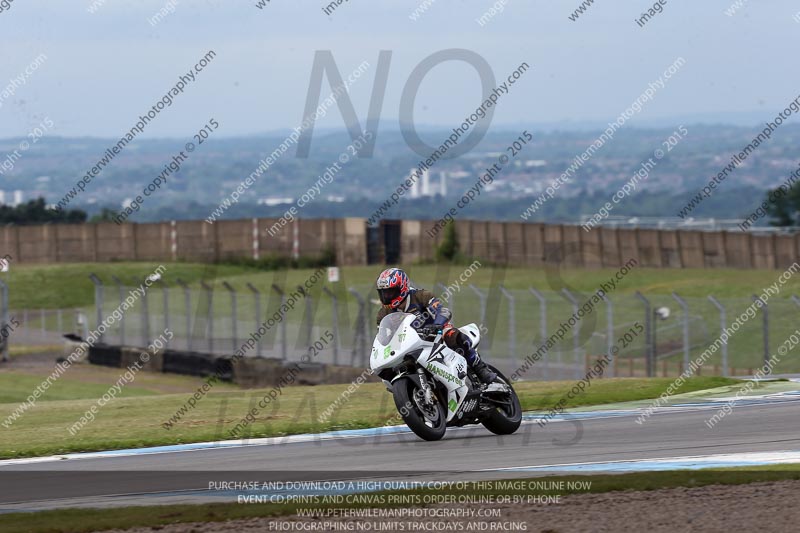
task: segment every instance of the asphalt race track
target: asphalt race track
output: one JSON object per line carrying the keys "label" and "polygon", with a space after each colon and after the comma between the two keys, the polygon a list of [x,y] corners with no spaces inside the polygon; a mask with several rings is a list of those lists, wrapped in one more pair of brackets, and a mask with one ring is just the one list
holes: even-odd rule
{"label": "asphalt race track", "polygon": [[640,410],[583,413],[551,421],[542,429],[530,415],[517,434],[500,438],[479,427],[451,428],[442,442],[423,442],[404,427],[380,434],[371,429],[316,436],[301,436],[230,443],[206,444],[206,449],[197,449],[197,445],[89,454],[74,454],[64,457],[0,461],[0,512],[9,512],[83,506],[101,506],[236,501],[237,491],[209,490],[209,481],[242,480],[461,480],[540,476],[560,472],[624,471],[797,462],[800,455],[800,393],[795,392],[739,402],[733,412],[709,430],[704,423],[713,413],[708,404],[684,404],[661,409],[642,424],[635,423]]}

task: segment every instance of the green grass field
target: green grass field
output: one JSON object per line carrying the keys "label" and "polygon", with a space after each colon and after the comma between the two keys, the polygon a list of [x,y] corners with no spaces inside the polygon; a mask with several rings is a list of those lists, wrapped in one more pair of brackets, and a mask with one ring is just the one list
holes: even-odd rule
{"label": "green grass field", "polygon": [[[240,505],[236,504],[178,505],[108,509],[77,509],[0,515],[0,530],[9,533],[84,533],[109,529],[127,529],[135,527],[150,527],[156,530],[165,525],[195,522],[216,522],[257,517],[276,517],[296,514],[301,509],[381,507],[394,507],[407,504],[388,504],[389,498],[383,498],[388,503],[368,505],[361,503],[324,504],[320,502]],[[516,489],[498,488],[489,483],[479,487],[469,484],[462,489],[447,488],[432,490],[399,491],[380,493],[386,495],[435,495],[440,502],[444,496],[528,496],[541,495],[600,494],[631,490],[645,491],[681,487],[691,488],[712,485],[738,485],[747,483],[800,480],[800,465],[792,464],[772,467],[717,470],[647,472],[642,473],[551,476],[545,479],[552,486],[574,487],[556,490]],[[542,481],[542,478],[521,481]]]}
{"label": "green grass field", "polygon": [[[12,309],[60,308],[64,309],[89,306],[94,304],[94,285],[89,278],[89,273],[94,273],[109,285],[109,292],[116,291],[116,286],[111,276],[115,275],[122,281],[130,285],[137,279],[136,287],[161,264],[159,263],[73,263],[49,265],[18,265],[5,274],[0,274],[10,287],[9,304]],[[178,278],[188,282],[196,282],[201,279],[208,279],[234,277],[254,273],[254,269],[243,267],[223,265],[210,265],[187,263],[166,263],[168,279],[173,281]]]}
{"label": "green grass field", "polygon": [[[17,372],[7,372],[0,375],[0,404],[22,402],[42,380],[40,376],[24,374]],[[48,390],[48,399],[53,401],[77,399],[89,399],[101,397],[108,389],[108,385],[80,382],[73,380],[58,380]],[[132,397],[154,395],[158,393],[140,387],[130,386],[122,390],[120,397]]]}
{"label": "green grass field", "polygon": [[[74,365],[48,388],[46,395],[42,396],[42,401],[75,400],[98,398],[117,380],[124,370],[86,364]],[[194,392],[204,381],[200,378],[173,374],[149,372],[139,372],[134,382],[123,388],[119,397],[148,396]],[[45,379],[51,371],[49,367],[26,368],[12,371],[0,371],[0,404],[10,404],[24,401],[35,387]],[[241,389],[232,384],[219,382],[216,386],[217,390],[232,391]]]}
{"label": "green grass field", "polygon": [[[109,285],[108,292],[113,293],[116,287],[111,278],[111,274],[130,284],[135,280],[140,281],[162,263],[140,263],[120,262],[116,263],[83,263],[48,265],[22,265],[3,275],[11,287],[10,304],[12,308],[66,308],[90,306],[94,301],[94,287],[87,275],[94,272]],[[630,295],[638,290],[647,295],[670,295],[674,290],[683,296],[705,298],[709,293],[721,298],[748,298],[757,290],[774,282],[780,272],[769,270],[700,269],[657,269],[635,268],[621,282],[616,292]],[[163,263],[166,269],[164,280],[173,283],[177,277],[191,283],[203,279],[229,282],[243,292],[247,291],[245,284],[249,281],[266,292],[275,279],[284,279],[287,286],[298,285],[312,273],[313,269],[290,270],[284,276],[250,267],[180,263]],[[551,289],[548,274],[544,269],[522,268],[495,268],[486,266],[478,269],[466,281],[481,288],[501,284],[508,288],[525,290],[532,286],[544,291]],[[411,265],[405,267],[417,284],[432,288],[434,280],[447,284],[452,283],[464,270],[466,265]],[[565,268],[559,271],[561,279],[576,291],[590,293],[595,291],[615,273],[614,269],[582,270]],[[372,284],[382,266],[354,266],[341,268],[343,285],[365,287]],[[783,290],[786,296],[800,292],[800,278],[790,280]]]}
{"label": "green grass field", "polygon": [[[120,370],[78,365],[73,367],[39,401],[8,428],[0,427],[0,458],[7,458],[232,439],[231,431],[258,399],[262,398],[270,389],[239,391],[228,385],[218,385],[190,411],[169,429],[162,426],[184,403],[202,382],[195,378],[140,372],[133,384],[123,389],[125,393],[100,409],[97,417],[74,436],[67,431],[119,377]],[[397,424],[396,410],[390,395],[380,383],[369,383],[363,385],[327,422],[318,423],[319,415],[341,395],[348,385],[300,386],[287,388],[278,401],[260,412],[251,426],[249,437],[261,437],[381,426],[391,419]],[[673,379],[596,379],[586,392],[567,404],[567,408],[632,400],[655,398],[664,392]],[[547,410],[557,403],[575,382],[521,382],[515,385],[524,410]],[[0,390],[7,390],[0,405],[0,422],[5,420],[46,374],[28,375],[15,372],[0,372]],[[701,390],[735,384],[739,381],[723,378],[701,377],[687,380],[680,392]]]}

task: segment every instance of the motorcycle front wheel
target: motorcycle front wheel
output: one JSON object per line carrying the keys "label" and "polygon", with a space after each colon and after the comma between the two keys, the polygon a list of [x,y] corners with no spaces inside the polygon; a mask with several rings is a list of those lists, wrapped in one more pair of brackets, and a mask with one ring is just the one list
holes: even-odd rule
{"label": "motorcycle front wheel", "polygon": [[416,435],[425,440],[432,441],[440,440],[444,436],[446,429],[446,413],[440,402],[436,400],[432,405],[425,401],[424,394],[415,381],[407,378],[397,380],[392,386],[395,404],[405,423]]}

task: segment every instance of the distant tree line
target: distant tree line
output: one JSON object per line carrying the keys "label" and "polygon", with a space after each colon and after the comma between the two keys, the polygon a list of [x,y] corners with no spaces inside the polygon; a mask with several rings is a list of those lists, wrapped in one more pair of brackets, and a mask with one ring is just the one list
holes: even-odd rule
{"label": "distant tree line", "polygon": [[77,209],[58,211],[47,208],[44,198],[40,198],[23,203],[16,206],[0,205],[0,224],[7,224],[11,223],[19,225],[27,225],[47,223],[81,223],[86,221],[87,217],[87,212]]}
{"label": "distant tree line", "polygon": [[800,182],[795,182],[791,187],[783,186],[769,191],[765,196],[763,205],[766,205],[766,212],[771,218],[770,225],[782,227],[793,226],[800,226]]}
{"label": "distant tree line", "polygon": [[[82,208],[58,211],[47,208],[45,199],[41,197],[16,206],[0,205],[0,224],[30,225],[48,223],[111,222],[116,212],[108,207],[95,207],[91,218]],[[765,195],[759,223],[775,226],[800,226],[800,180],[787,187],[771,190]],[[753,187],[719,191],[705,203],[694,215],[721,218],[733,218],[752,211],[754,198],[760,197],[764,191]],[[607,193],[598,192],[566,198],[554,198],[529,222],[576,222],[579,213],[588,213],[608,197]],[[470,206],[469,212],[461,215],[465,218],[493,220],[519,220],[519,214],[530,204],[532,197],[509,199],[495,199],[488,197]],[[316,202],[302,213],[309,218],[369,217],[378,204],[359,197],[342,202]],[[669,195],[644,191],[637,196],[637,202],[619,206],[618,214],[633,216],[668,216],[674,213],[664,211],[664,205],[676,205],[685,200],[685,193]],[[438,196],[404,201],[387,217],[430,220],[440,217],[451,199],[444,199]],[[213,206],[187,202],[153,209],[134,221],[146,221],[203,219]],[[225,218],[274,217],[282,215],[287,206],[267,206],[241,203],[227,213]]]}

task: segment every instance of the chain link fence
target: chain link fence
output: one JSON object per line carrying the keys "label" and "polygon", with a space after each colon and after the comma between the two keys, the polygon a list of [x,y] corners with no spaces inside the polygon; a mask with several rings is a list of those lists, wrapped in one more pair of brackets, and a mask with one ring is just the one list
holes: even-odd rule
{"label": "chain link fence", "polygon": [[[551,380],[579,378],[594,362],[617,346],[620,353],[608,368],[606,376],[677,376],[721,335],[724,325],[729,325],[754,302],[748,298],[683,298],[679,295],[610,294],[597,303],[572,326],[569,321],[594,296],[563,288],[559,291],[535,288],[508,289],[501,284],[491,288],[465,284],[454,292],[438,281],[423,285],[444,296],[458,326],[476,321],[484,333],[479,352],[505,373],[512,373],[549,338],[556,342],[524,375],[525,379]],[[144,345],[167,327],[174,333],[170,348],[232,355],[266,323],[269,327],[245,356],[297,361],[329,330],[336,339],[316,356],[316,362],[361,367],[367,367],[379,306],[372,284],[319,283],[309,290],[288,286],[279,272],[270,284],[257,287],[249,283],[235,287],[226,282],[189,284],[180,281],[154,284],[104,336],[107,343]],[[749,375],[771,357],[771,351],[794,331],[800,314],[800,299],[774,299],[747,320],[698,371],[718,375]],[[121,282],[108,287],[100,282],[96,287],[95,326],[133,290]],[[794,359],[781,360],[775,372],[800,372]],[[292,293],[301,297],[279,320],[270,321],[288,302]]]}

